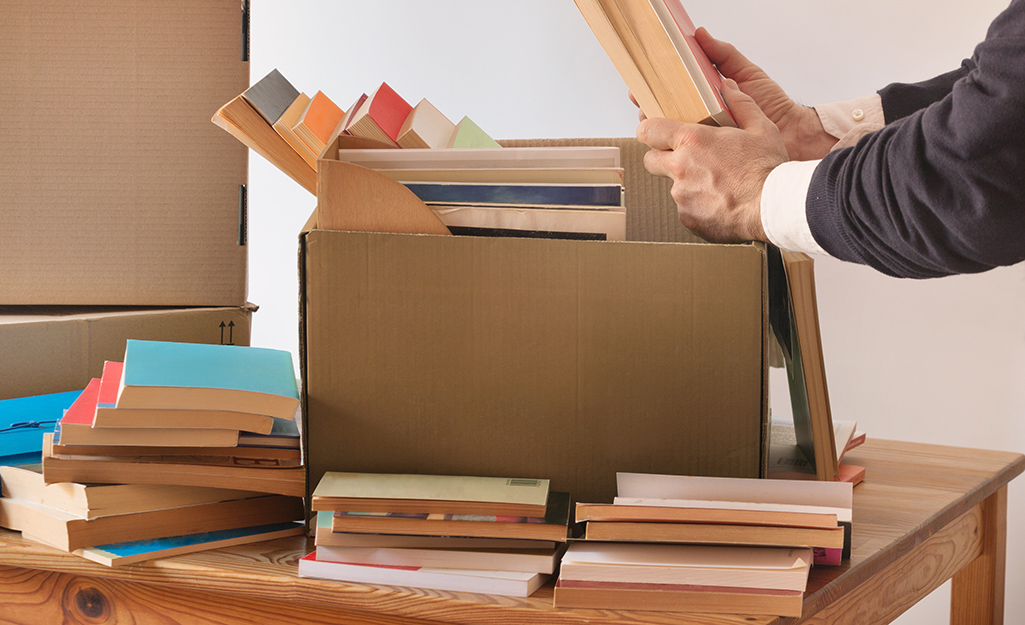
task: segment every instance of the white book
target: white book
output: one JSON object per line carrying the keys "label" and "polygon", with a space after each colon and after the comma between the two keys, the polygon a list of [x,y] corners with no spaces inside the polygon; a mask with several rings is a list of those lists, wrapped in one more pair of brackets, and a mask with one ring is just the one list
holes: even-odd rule
{"label": "white book", "polygon": [[300,577],[316,578],[357,583],[374,584],[438,590],[522,597],[528,597],[548,579],[548,575],[528,572],[483,571],[452,569],[396,567],[319,561],[317,557],[317,552],[313,552],[299,560],[298,573]]}
{"label": "white book", "polygon": [[618,210],[583,210],[562,208],[550,209],[527,207],[494,207],[476,206],[430,205],[429,207],[448,228],[454,229],[454,233],[460,233],[460,229],[473,229],[469,235],[478,230],[493,231],[508,231],[510,235],[529,236],[533,233],[559,233],[564,238],[573,238],[590,240],[621,241],[625,240],[626,219],[625,212]]}
{"label": "white book", "polygon": [[534,550],[448,549],[415,548],[342,547],[321,545],[317,547],[317,561],[390,566],[421,567],[449,569],[486,570],[512,571],[549,574],[553,573],[558,561],[559,549]]}
{"label": "white book", "polygon": [[853,504],[853,484],[838,482],[772,479],[704,477],[630,473],[619,472],[617,476],[617,492],[620,497],[647,499],[668,499],[747,502],[771,504],[788,504],[850,509]]}
{"label": "white book", "polygon": [[586,581],[668,584],[753,588],[775,590],[805,591],[813,555],[810,548],[743,547],[666,544],[577,542],[570,545],[563,557],[560,570],[560,579]]}

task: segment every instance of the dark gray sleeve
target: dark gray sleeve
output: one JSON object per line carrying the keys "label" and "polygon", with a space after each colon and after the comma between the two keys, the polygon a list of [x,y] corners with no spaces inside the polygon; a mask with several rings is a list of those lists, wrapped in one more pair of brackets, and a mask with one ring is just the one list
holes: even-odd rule
{"label": "dark gray sleeve", "polygon": [[816,168],[806,201],[807,216],[813,237],[833,257],[869,265],[889,275],[918,278],[983,271],[1025,260],[1025,0],[1015,0],[992,24],[984,42],[977,47],[974,56],[958,70],[918,85],[893,85],[880,92],[887,124],[883,129],[865,136],[857,145],[831,153]]}

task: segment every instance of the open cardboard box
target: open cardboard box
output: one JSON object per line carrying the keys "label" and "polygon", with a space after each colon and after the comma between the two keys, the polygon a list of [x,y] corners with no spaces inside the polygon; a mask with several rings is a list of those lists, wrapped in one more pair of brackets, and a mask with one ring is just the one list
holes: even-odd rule
{"label": "open cardboard box", "polygon": [[[319,229],[315,213],[300,236],[300,358],[303,376],[305,454],[311,491],[325,471],[399,472],[549,478],[553,490],[568,491],[576,501],[610,501],[616,494],[616,471],[755,477],[765,475],[767,454],[767,274],[765,249],[759,245],[715,245],[696,242],[679,226],[667,180],[646,174],[642,162],[644,147],[631,138],[504,142],[508,145],[614,145],[621,148],[625,175],[628,242],[605,242],[332,231]],[[321,159],[337,158],[330,147]]]}

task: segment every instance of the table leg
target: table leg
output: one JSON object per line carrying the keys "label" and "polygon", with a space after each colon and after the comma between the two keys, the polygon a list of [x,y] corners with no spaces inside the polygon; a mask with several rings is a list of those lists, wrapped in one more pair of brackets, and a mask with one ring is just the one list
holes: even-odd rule
{"label": "table leg", "polygon": [[1007,487],[1005,486],[982,502],[982,554],[952,577],[951,625],[1003,625],[1007,524]]}

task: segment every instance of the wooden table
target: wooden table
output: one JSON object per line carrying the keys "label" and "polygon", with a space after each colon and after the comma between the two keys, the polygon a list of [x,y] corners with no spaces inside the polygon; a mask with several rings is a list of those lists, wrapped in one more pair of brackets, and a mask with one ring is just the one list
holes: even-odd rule
{"label": "wooden table", "polygon": [[1007,483],[1024,470],[1025,458],[1017,454],[872,440],[848,455],[849,462],[867,467],[866,481],[855,489],[852,559],[842,567],[813,569],[801,619],[553,608],[551,583],[527,599],[344,584],[296,577],[296,560],[313,548],[311,543],[301,537],[183,556],[117,569],[108,568],[65,553],[25,541],[16,533],[0,530],[0,623],[31,625],[55,623],[275,623],[314,624],[457,623],[466,625],[540,623],[548,624],[683,623],[702,625],[866,624],[887,623],[953,576],[952,624],[1002,623],[1003,615]]}

